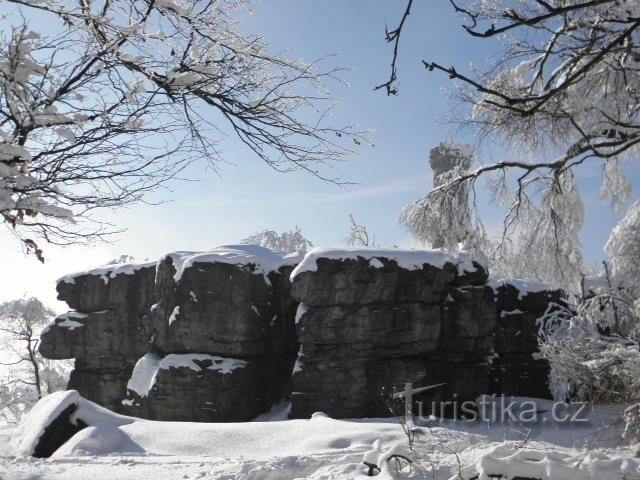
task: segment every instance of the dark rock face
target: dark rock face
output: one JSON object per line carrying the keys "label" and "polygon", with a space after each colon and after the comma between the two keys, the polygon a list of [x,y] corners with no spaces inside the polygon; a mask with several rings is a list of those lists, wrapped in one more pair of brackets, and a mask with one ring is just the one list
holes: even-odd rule
{"label": "dark rock face", "polygon": [[292,285],[292,294],[303,306],[299,316],[298,335],[302,349],[293,378],[292,417],[306,417],[319,409],[335,417],[389,416],[389,405],[382,401],[382,389],[411,382],[418,386],[447,383],[430,397],[435,401],[453,399],[454,394],[472,398],[487,392],[489,362],[493,340],[492,335],[497,323],[496,307],[492,289],[484,285],[486,273],[476,264],[476,272],[460,274],[456,265],[445,263],[442,269],[425,264],[422,269],[404,270],[394,260],[379,259],[382,265],[372,266],[370,260],[360,257],[356,259],[335,260],[323,259],[317,260],[317,270],[297,273]]}
{"label": "dark rock face", "polygon": [[171,262],[165,261],[160,264],[157,277],[158,300],[150,315],[152,327],[157,334],[153,342],[159,351],[180,353],[193,352],[212,352],[218,355],[248,357],[289,354],[294,353],[297,348],[294,326],[291,320],[295,314],[296,303],[288,295],[289,284],[288,278],[292,268],[284,266],[276,272],[271,272],[266,282],[263,275],[254,273],[255,265],[239,266],[221,263],[196,263],[184,272],[178,283],[174,278],[175,270]]}
{"label": "dark rock face", "polygon": [[538,320],[553,303],[562,303],[561,293],[504,282],[490,286],[487,271],[474,261],[450,258],[436,252],[425,252],[425,262],[417,251],[373,250],[358,254],[335,255],[309,254],[290,279],[295,262],[258,246],[234,246],[200,254],[177,252],[163,257],[157,264],[112,266],[66,278],[58,284],[59,297],[75,310],[57,318],[43,333],[40,351],[46,358],[76,358],[69,385],[85,397],[115,411],[151,419],[206,422],[245,421],[263,413],[284,398],[292,398],[292,417],[306,417],[319,410],[337,418],[387,416],[392,402],[385,400],[393,387],[445,384],[420,396],[426,414],[458,415],[454,408],[431,412],[431,402],[463,402],[487,393],[546,397],[548,365],[534,356],[537,351]]}
{"label": "dark rock face", "polygon": [[54,419],[47,425],[35,448],[32,456],[36,458],[48,458],[63,444],[76,433],[87,426],[82,420],[78,420],[75,424],[71,422],[70,417],[77,409],[77,404],[72,404],[65,409]]}
{"label": "dark rock face", "polygon": [[[298,347],[295,332],[294,318],[297,304],[289,294],[289,275],[293,267],[285,261],[270,270],[275,253],[259,247],[239,247],[214,250],[200,262],[197,253],[177,252],[149,265],[113,265],[75,276],[65,277],[58,285],[59,299],[64,300],[75,310],[57,318],[42,334],[41,354],[49,358],[76,358],[68,387],[78,390],[81,395],[114,411],[153,419],[195,421],[235,421],[248,420],[266,411],[289,394],[291,372]],[[150,352],[158,357],[158,362],[176,355],[183,359],[191,355],[229,357],[244,360],[246,367],[227,372],[204,366],[158,368],[144,396],[129,388],[139,361]],[[272,262],[266,267],[259,263],[261,253]],[[241,260],[229,261],[224,255],[235,255]]]}
{"label": "dark rock face", "polygon": [[281,400],[283,395],[283,385],[287,385],[291,369],[291,359],[286,358],[242,360],[204,355],[174,354],[160,359],[151,391],[145,396],[129,389],[129,398],[124,402],[131,415],[160,420],[211,422],[247,421],[269,410],[273,405]]}
{"label": "dark rock face", "polygon": [[143,319],[153,295],[155,265],[143,265],[118,273],[118,265],[92,273],[66,278],[58,283],[58,298],[65,301],[75,310],[60,316],[41,333],[40,351],[43,356],[53,359],[66,359],[75,358],[75,368],[71,376],[69,387],[78,390],[82,396],[115,411],[119,411],[126,391],[126,384],[136,360],[148,350],[149,330]]}
{"label": "dark rock face", "polygon": [[492,367],[492,389],[512,395],[550,398],[547,386],[548,364],[545,359],[537,358],[538,348],[539,324],[537,320],[544,315],[548,308],[554,308],[554,305],[565,305],[560,291],[547,291],[521,292],[516,286],[506,283],[496,287],[496,302],[498,313],[498,326],[495,337],[495,351],[498,356]]}

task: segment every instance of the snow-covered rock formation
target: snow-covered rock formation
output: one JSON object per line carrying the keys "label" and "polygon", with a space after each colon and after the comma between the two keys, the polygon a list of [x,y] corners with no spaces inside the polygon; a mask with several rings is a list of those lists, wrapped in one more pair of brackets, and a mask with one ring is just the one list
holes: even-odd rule
{"label": "snow-covered rock formation", "polygon": [[83,396],[120,413],[152,419],[191,421],[246,421],[266,411],[283,399],[291,398],[293,417],[305,417],[316,411],[325,411],[334,417],[385,416],[389,413],[380,392],[409,382],[418,387],[438,383],[447,383],[425,398],[426,402],[457,399],[461,402],[488,393],[546,396],[546,364],[531,357],[537,351],[537,320],[551,302],[560,302],[560,292],[548,292],[545,286],[512,281],[491,281],[482,263],[463,254],[453,256],[434,251],[369,248],[363,249],[312,249],[303,259],[260,247],[241,245],[221,247],[207,252],[176,252],[163,256],[158,262],[138,264],[114,264],[62,278],[58,285],[59,297],[75,309],[57,318],[42,334],[41,354],[49,358],[75,358],[76,365],[69,385]]}
{"label": "snow-covered rock formation", "polygon": [[[496,291],[489,285],[487,272],[480,262],[463,255],[452,257],[439,252],[399,251],[394,249],[338,250],[313,249],[292,274],[292,296],[304,306],[298,310],[297,327],[301,349],[293,377],[292,412],[293,417],[305,417],[320,409],[334,417],[377,417],[389,415],[389,402],[381,402],[382,391],[411,382],[415,387],[446,384],[419,399],[424,402],[424,415],[442,413],[430,411],[431,402],[457,401],[458,405],[487,392],[540,396],[548,396],[546,385],[546,363],[531,357],[537,350],[537,320],[551,301],[560,301],[559,292],[545,292],[543,285],[521,284],[522,291],[505,282],[496,282]],[[442,414],[456,415],[451,403]]]}
{"label": "snow-covered rock formation", "polygon": [[148,351],[151,326],[145,319],[145,315],[154,298],[155,262],[142,264],[113,264],[90,271],[67,276],[58,281],[58,298],[66,302],[72,310],[58,317],[41,334],[40,351],[44,357],[54,359],[75,359],[75,367],[71,375],[69,387],[80,391],[86,398],[94,400],[112,410],[117,410],[126,390],[126,385],[133,367],[138,359]]}
{"label": "snow-covered rock formation", "polygon": [[112,264],[91,271],[65,276],[58,283],[59,298],[67,302],[74,310],[58,317],[42,334],[41,354],[49,358],[76,358],[76,363],[69,387],[77,390],[85,397],[115,411],[161,420],[234,421],[248,420],[269,409],[287,394],[291,371],[297,350],[294,323],[296,305],[289,295],[289,274],[301,256],[287,255],[257,246],[239,245],[221,247],[205,252],[175,252],[165,255],[157,262],[138,264]]}

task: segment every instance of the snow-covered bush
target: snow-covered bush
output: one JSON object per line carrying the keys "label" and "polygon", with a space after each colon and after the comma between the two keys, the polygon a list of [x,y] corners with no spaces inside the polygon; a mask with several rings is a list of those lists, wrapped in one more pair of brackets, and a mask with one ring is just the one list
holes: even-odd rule
{"label": "snow-covered bush", "polygon": [[9,301],[0,305],[0,367],[5,367],[0,373],[0,422],[14,423],[42,397],[49,394],[66,388],[71,365],[69,361],[54,361],[43,358],[38,352],[39,334],[43,327],[54,317],[55,313],[44,305],[36,298]]}
{"label": "snow-covered bush", "polygon": [[611,259],[612,274],[617,281],[628,287],[637,289],[640,284],[640,199],[630,207],[625,216],[614,229],[611,233],[606,245],[605,250]]}
{"label": "snow-covered bush", "polygon": [[370,233],[366,225],[357,223],[353,215],[349,213],[350,228],[349,233],[345,239],[346,245],[355,246],[359,246],[372,247],[376,246],[376,237],[375,233]]}
{"label": "snow-covered bush", "polygon": [[287,231],[279,234],[275,231],[267,229],[249,236],[241,241],[242,244],[257,245],[275,250],[286,252],[305,252],[313,247],[313,243],[304,237],[299,226],[296,226],[294,230]]}
{"label": "snow-covered bush", "polygon": [[613,403],[626,403],[632,405],[622,414],[625,427],[624,438],[632,441],[640,439],[640,343],[640,322],[636,305],[628,290],[618,288],[600,287],[588,298],[581,302],[575,313],[565,308],[553,308],[542,318],[540,352],[550,362],[550,390],[555,399],[561,401],[582,401],[596,404]]}

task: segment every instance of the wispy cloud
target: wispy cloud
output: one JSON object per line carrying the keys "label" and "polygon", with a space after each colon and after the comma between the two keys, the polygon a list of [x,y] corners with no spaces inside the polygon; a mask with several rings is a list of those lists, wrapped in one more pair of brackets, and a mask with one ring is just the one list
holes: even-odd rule
{"label": "wispy cloud", "polygon": [[333,203],[337,203],[366,198],[372,198],[413,191],[426,193],[431,184],[431,179],[426,176],[408,179],[397,180],[383,184],[373,185],[368,186],[358,185],[351,186],[344,190],[335,188],[331,191],[327,191],[320,193],[298,195],[293,198],[289,197],[285,198],[276,198],[268,204],[278,207],[282,207],[294,205],[309,205]]}

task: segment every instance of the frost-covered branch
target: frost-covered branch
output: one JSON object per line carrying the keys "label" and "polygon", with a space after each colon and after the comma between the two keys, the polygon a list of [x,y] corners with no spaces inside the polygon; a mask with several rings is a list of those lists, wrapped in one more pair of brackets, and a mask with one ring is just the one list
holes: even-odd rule
{"label": "frost-covered branch", "polygon": [[[354,147],[364,141],[363,133],[352,127],[333,126],[329,121],[334,104],[325,87],[339,81],[343,69],[323,66],[327,59],[306,63],[271,54],[262,38],[239,31],[234,16],[238,8],[249,5],[246,1],[178,0],[73,1],[44,0],[37,2],[8,0],[16,9],[2,21],[5,27],[0,38],[0,213],[9,226],[34,250],[38,248],[31,234],[62,244],[103,235],[108,228],[88,228],[75,224],[99,208],[113,208],[139,201],[148,193],[175,178],[192,162],[203,160],[214,166],[221,158],[218,140],[225,129],[232,132],[256,155],[278,171],[304,170],[327,181],[341,181],[326,174],[325,168],[354,154]],[[36,30],[35,16],[49,25],[46,32]]]}
{"label": "frost-covered branch", "polygon": [[362,224],[357,223],[352,214],[349,214],[350,228],[349,234],[345,239],[346,243],[351,246],[361,246],[370,247],[376,246],[376,237],[375,233],[370,234],[366,226]]}
{"label": "frost-covered branch", "polygon": [[[453,9],[466,19],[465,30],[476,39],[494,38],[502,42],[502,48],[494,62],[481,69],[475,68],[466,73],[455,67],[429,60],[422,61],[426,70],[446,73],[455,85],[450,97],[467,108],[453,120],[462,126],[471,128],[480,139],[497,138],[513,149],[513,158],[486,164],[479,164],[435,186],[421,203],[425,207],[453,199],[461,189],[473,192],[478,179],[491,178],[490,191],[505,208],[504,230],[499,249],[513,254],[513,249],[503,241],[528,235],[530,239],[539,238],[528,245],[555,247],[556,251],[542,252],[546,261],[572,255],[572,262],[578,261],[579,243],[570,244],[569,235],[576,238],[583,219],[574,211],[582,212],[573,171],[584,165],[601,165],[603,174],[602,192],[617,211],[629,201],[631,188],[620,167],[622,159],[636,157],[640,150],[640,38],[640,3],[611,0],[560,0],[538,1],[516,0],[452,0]],[[561,278],[551,271],[541,279],[562,283],[571,278],[575,284],[581,266]],[[567,269],[560,261],[554,268],[556,273]],[[537,227],[538,232],[524,230]]]}

